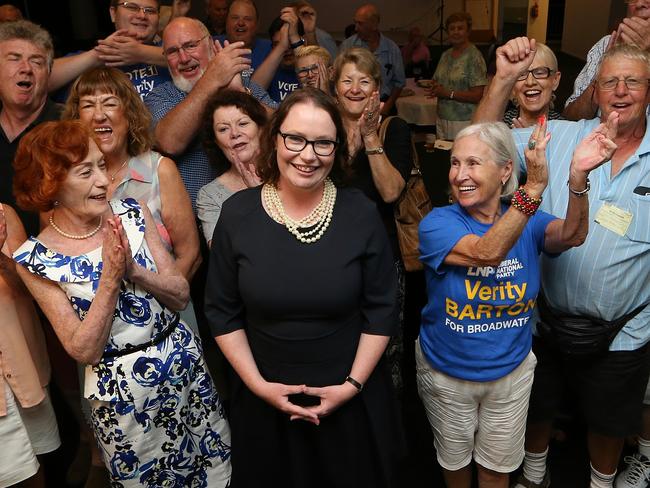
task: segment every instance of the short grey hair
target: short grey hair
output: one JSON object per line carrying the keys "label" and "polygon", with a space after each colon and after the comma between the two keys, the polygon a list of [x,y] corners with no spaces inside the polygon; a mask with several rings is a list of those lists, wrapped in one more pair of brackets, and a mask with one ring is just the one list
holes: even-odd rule
{"label": "short grey hair", "polygon": [[517,153],[514,140],[511,131],[504,122],[484,122],[471,125],[461,130],[457,135],[455,139],[457,141],[464,137],[475,135],[491,149],[495,163],[500,167],[504,167],[508,162],[512,162],[512,172],[509,178],[502,187],[501,194],[504,197],[511,197],[519,185],[519,167]]}
{"label": "short grey hair", "polygon": [[597,77],[599,76],[605,61],[615,58],[622,57],[627,59],[640,61],[644,63],[646,67],[646,71],[650,73],[650,54],[649,52],[634,45],[625,43],[623,44],[618,44],[607,50],[603,56],[598,70]]}
{"label": "short grey hair", "polygon": [[45,52],[49,71],[52,67],[54,54],[53,42],[49,32],[38,25],[26,20],[19,20],[17,21],[0,23],[0,43],[17,39],[27,41],[39,47]]}
{"label": "short grey hair", "polygon": [[536,47],[537,51],[536,52],[536,56],[542,57],[549,65],[548,67],[554,71],[558,71],[558,63],[557,58],[552,49],[547,46],[547,45],[537,41]]}

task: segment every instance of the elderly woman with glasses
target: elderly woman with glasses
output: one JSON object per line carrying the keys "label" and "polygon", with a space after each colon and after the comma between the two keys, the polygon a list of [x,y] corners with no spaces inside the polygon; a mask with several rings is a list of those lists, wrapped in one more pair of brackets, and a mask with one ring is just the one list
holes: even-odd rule
{"label": "elderly woman with glasses", "polygon": [[495,78],[486,91],[484,98],[479,104],[473,120],[477,122],[494,120],[498,118],[497,113],[503,113],[505,108],[502,103],[494,103],[495,90],[499,90],[499,85],[505,78],[512,86],[510,99],[515,105],[504,112],[503,121],[510,127],[530,127],[535,125],[540,117],[544,116],[549,120],[557,120],[563,118],[561,114],[553,110],[554,92],[559,86],[561,74],[558,70],[557,58],[549,47],[541,43],[536,43],[535,54],[528,69],[516,73],[510,69],[511,63],[506,59],[508,49],[514,44],[522,42],[524,38],[518,38],[510,41],[501,48],[497,49],[497,70]]}
{"label": "elderly woman with glasses", "polygon": [[389,379],[381,363],[382,354],[396,326],[396,279],[389,242],[373,204],[358,190],[341,186],[348,151],[346,136],[336,103],[319,89],[303,88],[287,96],[271,121],[263,137],[259,173],[264,185],[240,191],[224,202],[212,243],[206,295],[206,312],[216,340],[235,372],[231,398],[231,422],[233,438],[233,486],[280,488],[364,486],[389,487],[402,447]]}
{"label": "elderly woman with glasses", "polygon": [[422,324],[416,350],[418,389],[433,431],[437,456],[449,488],[471,488],[471,459],[477,463],[479,488],[508,488],[508,474],[519,466],[524,457],[524,433],[536,359],[532,351],[531,321],[540,285],[539,254],[557,254],[584,242],[588,227],[588,198],[569,189],[584,187],[588,173],[609,159],[617,146],[608,138],[605,123],[599,126],[574,149],[565,219],[559,219],[538,209],[549,178],[545,152],[550,136],[546,132],[546,121],[543,116],[531,135],[525,155],[528,177],[526,184],[518,188],[517,152],[511,131],[502,122],[471,125],[458,133],[452,150],[449,181],[455,204],[434,209],[420,223],[420,251],[425,268],[428,302],[422,313]]}

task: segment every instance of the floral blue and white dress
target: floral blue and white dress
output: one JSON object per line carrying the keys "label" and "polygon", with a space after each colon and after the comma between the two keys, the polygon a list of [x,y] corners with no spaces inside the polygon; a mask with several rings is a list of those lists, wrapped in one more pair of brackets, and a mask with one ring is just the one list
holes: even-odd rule
{"label": "floral blue and white dress", "polygon": [[[230,480],[230,432],[219,397],[203,359],[200,341],[178,317],[178,313],[168,309],[151,294],[139,286],[124,279],[114,314],[114,319],[103,357],[97,366],[86,366],[84,393],[91,403],[93,427],[114,487],[228,487]],[[102,269],[101,248],[80,256],[68,256],[49,249],[32,236],[14,254],[15,260],[37,275],[57,282],[68,297],[72,306],[82,321],[89,309],[97,288]],[[112,213],[121,217],[135,261],[147,269],[156,271],[155,263],[144,237],[145,222],[140,206],[135,199],[111,200]],[[151,341],[176,323],[170,335],[157,344],[130,354],[112,357],[115,352]]]}

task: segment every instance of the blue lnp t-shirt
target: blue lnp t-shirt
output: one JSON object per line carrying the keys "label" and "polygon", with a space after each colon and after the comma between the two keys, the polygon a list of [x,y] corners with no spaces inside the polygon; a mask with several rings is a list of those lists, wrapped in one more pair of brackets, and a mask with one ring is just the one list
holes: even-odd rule
{"label": "blue lnp t-shirt", "polygon": [[269,95],[275,102],[280,103],[285,99],[287,95],[300,87],[299,81],[293,67],[290,69],[279,67],[273,79],[271,80],[268,91]]}
{"label": "blue lnp t-shirt", "polygon": [[[446,265],[443,261],[461,238],[471,234],[483,236],[493,224],[484,224],[474,220],[458,203],[447,207],[435,208],[420,222],[419,231],[421,259],[425,266],[428,302],[422,313],[422,323],[420,331],[420,345],[425,356],[433,368],[455,378],[479,382],[492,381],[503,377],[515,369],[527,356],[531,348],[531,334],[530,323],[540,285],[539,254],[543,251],[545,231],[548,224],[557,218],[540,210],[530,218],[519,239],[498,267],[471,267]],[[509,208],[503,204],[502,213]]]}

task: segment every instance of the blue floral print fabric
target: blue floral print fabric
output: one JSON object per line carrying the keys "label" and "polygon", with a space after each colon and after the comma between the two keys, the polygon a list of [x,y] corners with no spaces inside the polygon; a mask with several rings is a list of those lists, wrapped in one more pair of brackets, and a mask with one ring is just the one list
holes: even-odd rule
{"label": "blue floral print fabric", "polygon": [[[123,280],[105,353],[148,342],[170,326],[174,327],[173,332],[162,341],[141,351],[117,357],[106,356],[95,366],[85,366],[84,396],[91,402],[93,427],[114,487],[228,487],[230,478],[230,432],[219,397],[203,359],[200,341],[183,321],[179,320],[178,313],[168,309],[139,285]],[[65,293],[82,322],[92,303],[102,271],[101,247],[81,256],[67,256],[49,249],[36,238],[31,237],[14,254],[15,260],[36,275],[57,282]],[[156,271],[155,262],[144,238],[145,220],[139,205],[135,199],[111,200],[112,213],[121,217],[135,261],[149,270]]]}

